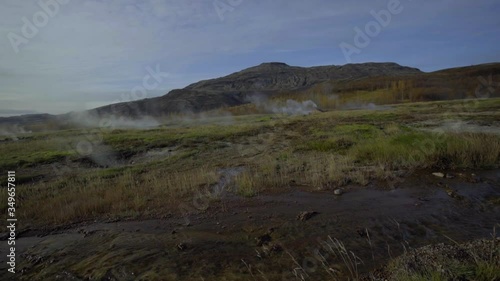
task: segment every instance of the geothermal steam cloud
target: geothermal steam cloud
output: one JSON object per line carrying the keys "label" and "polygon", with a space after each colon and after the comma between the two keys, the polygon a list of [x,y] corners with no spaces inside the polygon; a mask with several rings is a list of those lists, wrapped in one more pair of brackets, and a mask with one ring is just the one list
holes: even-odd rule
{"label": "geothermal steam cloud", "polygon": [[288,99],[285,103],[281,103],[273,101],[271,101],[264,96],[260,95],[255,95],[248,98],[251,103],[255,104],[257,108],[266,112],[281,114],[296,115],[307,115],[317,110],[317,105],[313,101],[309,100],[300,102],[294,100]]}

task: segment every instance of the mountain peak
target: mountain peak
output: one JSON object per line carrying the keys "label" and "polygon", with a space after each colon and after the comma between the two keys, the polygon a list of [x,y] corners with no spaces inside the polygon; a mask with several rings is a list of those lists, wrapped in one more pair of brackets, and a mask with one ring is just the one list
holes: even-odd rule
{"label": "mountain peak", "polygon": [[397,64],[373,63],[344,65],[344,67],[336,66],[303,67],[291,66],[282,62],[266,62],[223,77],[202,81],[190,85],[185,88],[189,90],[206,91],[233,92],[262,91],[295,90],[309,87],[315,84],[329,80],[334,80],[386,75],[400,75],[421,73],[418,70],[401,66]]}
{"label": "mountain peak", "polygon": [[289,67],[289,65],[285,63],[281,62],[266,62],[261,64],[258,66],[271,67]]}
{"label": "mountain peak", "polygon": [[242,70],[245,71],[249,70],[252,71],[271,71],[287,69],[291,68],[292,67],[287,64],[282,62],[264,62],[266,63],[262,63],[259,65],[255,66]]}

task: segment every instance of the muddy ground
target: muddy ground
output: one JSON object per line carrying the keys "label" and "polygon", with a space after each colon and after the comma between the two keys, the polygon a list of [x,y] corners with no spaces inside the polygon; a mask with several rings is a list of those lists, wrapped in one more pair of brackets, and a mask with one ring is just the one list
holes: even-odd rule
{"label": "muddy ground", "polygon": [[[3,251],[0,260],[1,280],[111,280],[296,280],[293,271],[303,276],[305,280],[325,280],[329,273],[344,273],[340,280],[348,277],[344,262],[321,246],[331,238],[339,240],[362,261],[358,269],[361,275],[384,265],[391,257],[395,257],[410,249],[433,243],[444,242],[451,243],[449,238],[459,242],[481,238],[488,238],[500,221],[500,170],[473,173],[453,171],[452,178],[432,176],[433,171],[419,172],[390,186],[385,183],[372,184],[366,187],[348,186],[340,197],[332,191],[304,192],[298,187],[284,194],[262,194],[253,198],[241,198],[227,191],[217,200],[205,200],[201,198],[179,203],[178,211],[162,218],[140,221],[89,222],[53,229],[32,229],[17,235],[18,266],[15,279],[6,274],[6,256]],[[317,259],[319,253],[326,259],[323,263]],[[8,249],[4,239],[2,249]],[[305,210],[311,213],[300,216]]]}

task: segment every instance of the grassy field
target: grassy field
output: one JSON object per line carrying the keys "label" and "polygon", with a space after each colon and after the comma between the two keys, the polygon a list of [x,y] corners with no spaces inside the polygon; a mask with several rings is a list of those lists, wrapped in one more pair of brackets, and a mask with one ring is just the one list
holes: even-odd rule
{"label": "grassy field", "polygon": [[[469,125],[492,128],[499,125],[500,99],[488,99],[404,104],[376,110],[354,110],[332,111],[304,116],[256,115],[213,117],[207,120],[194,119],[169,122],[159,128],[140,130],[71,130],[19,135],[17,140],[6,139],[0,142],[0,166],[2,170],[16,170],[18,178],[18,215],[23,227],[58,225],[95,219],[160,217],[178,210],[178,200],[205,192],[218,184],[226,169],[239,167],[240,171],[224,188],[244,198],[271,192],[285,192],[293,188],[308,190],[332,190],[352,184],[365,186],[372,182],[383,188],[393,188],[398,178],[419,170],[428,169],[434,171],[468,169],[486,169],[498,167],[500,156],[500,135],[491,132],[469,131]],[[218,200],[216,194],[211,194],[210,200]],[[6,200],[6,193],[1,193],[0,200]],[[0,211],[6,213],[6,205]]]}

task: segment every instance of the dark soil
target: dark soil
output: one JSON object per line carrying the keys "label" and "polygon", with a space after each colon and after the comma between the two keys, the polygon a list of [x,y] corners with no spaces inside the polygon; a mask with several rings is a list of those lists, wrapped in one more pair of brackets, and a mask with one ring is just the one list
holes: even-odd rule
{"label": "dark soil", "polygon": [[[349,186],[341,196],[334,195],[333,191],[313,192],[294,191],[283,194],[260,195],[253,198],[242,198],[228,193],[218,201],[211,201],[203,211],[190,201],[179,205],[188,215],[172,215],[161,219],[134,221],[95,222],[47,230],[30,230],[20,234],[16,243],[18,257],[17,276],[21,280],[295,280],[293,271],[304,276],[305,280],[330,280],[332,272],[349,277],[345,262],[326,248],[324,242],[336,238],[364,262],[357,267],[360,274],[368,273],[407,251],[430,244],[451,242],[449,238],[459,242],[491,237],[493,227],[500,222],[500,206],[490,199],[500,197],[500,170],[477,173],[474,181],[467,180],[472,174],[450,178],[439,178],[427,172],[414,175],[397,184],[395,189],[387,190],[378,185],[365,187]],[[0,272],[6,272],[6,257],[2,254],[0,258]],[[315,212],[305,220],[296,219],[306,212]],[[0,280],[12,280],[10,276],[2,274]],[[323,261],[316,259],[320,255],[324,257]]]}

